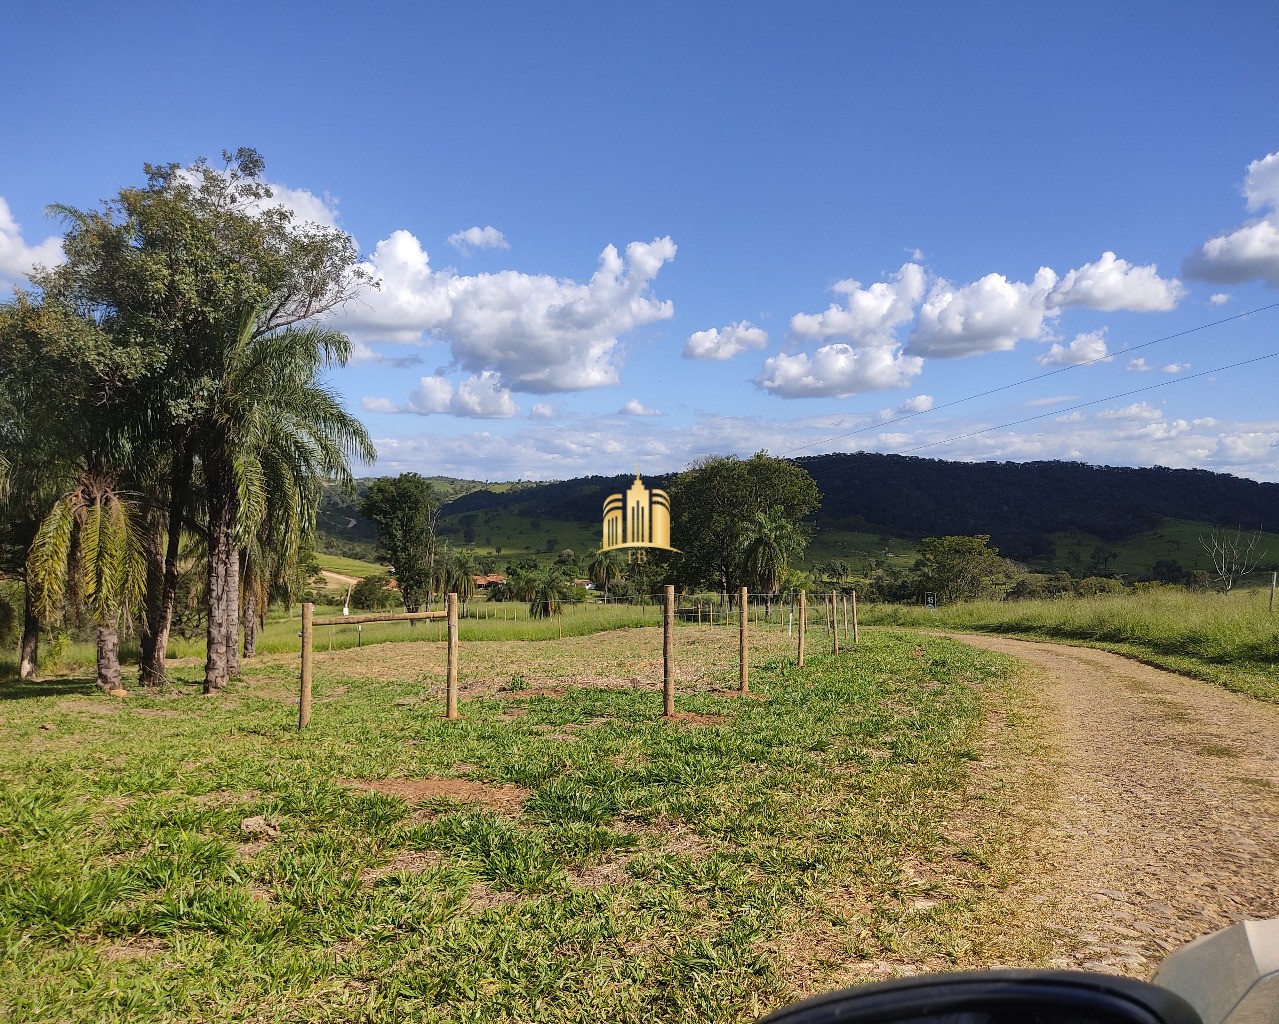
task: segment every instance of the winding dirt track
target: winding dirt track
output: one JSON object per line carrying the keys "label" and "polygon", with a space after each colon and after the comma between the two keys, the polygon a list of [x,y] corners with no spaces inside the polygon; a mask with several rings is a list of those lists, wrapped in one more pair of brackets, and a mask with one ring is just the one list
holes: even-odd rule
{"label": "winding dirt track", "polygon": [[1053,964],[1134,975],[1152,974],[1168,950],[1241,919],[1279,917],[1279,707],[1097,650],[968,633],[956,637],[974,646],[1015,656],[1040,670],[1049,744],[1058,786],[1053,809],[1060,822],[1044,837],[1036,883],[1049,894],[1044,925],[1053,941]]}

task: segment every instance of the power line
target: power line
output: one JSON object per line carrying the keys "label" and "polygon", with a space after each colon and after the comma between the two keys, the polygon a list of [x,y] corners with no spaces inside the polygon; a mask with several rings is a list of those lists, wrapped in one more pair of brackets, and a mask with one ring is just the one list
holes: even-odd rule
{"label": "power line", "polygon": [[977,430],[906,449],[902,454],[913,452],[990,432],[1015,426],[1052,416],[1058,416],[1092,406],[1129,397],[1190,380],[1224,372],[1279,356],[1279,350],[1265,355],[1194,374],[1179,377],[1141,388],[1026,417],[1006,423]]}
{"label": "power line", "polygon": [[[780,457],[868,431],[882,429],[923,415],[996,394],[1000,392],[1048,378],[1067,371],[1112,359],[1114,355],[1107,355],[1065,366],[922,410],[903,414],[895,418],[865,425],[838,435],[800,445],[778,453]],[[1164,342],[1219,326],[1243,318],[1279,307],[1279,303],[1274,303],[1213,322],[1197,326],[1124,349],[1124,353],[1138,351]],[[1194,379],[1203,373],[1177,379]],[[1057,410],[1043,415],[1052,415],[1065,410]],[[1030,419],[1043,418],[1039,416]]]}

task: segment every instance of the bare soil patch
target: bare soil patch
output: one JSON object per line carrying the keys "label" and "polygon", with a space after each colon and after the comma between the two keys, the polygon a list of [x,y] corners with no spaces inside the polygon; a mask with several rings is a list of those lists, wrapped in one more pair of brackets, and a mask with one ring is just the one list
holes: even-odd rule
{"label": "bare soil patch", "polygon": [[1023,888],[1028,912],[1034,906],[1038,924],[1053,936],[1051,964],[1136,975],[1151,975],[1167,952],[1192,939],[1243,919],[1279,917],[1279,708],[1103,651],[984,635],[962,635],[965,643],[1021,658],[1039,671],[1047,713],[1050,760],[1057,794],[1038,840],[1038,868]]}
{"label": "bare soil patch", "polygon": [[728,720],[724,716],[711,714],[701,714],[689,712],[678,712],[669,717],[663,716],[663,722],[667,724],[695,727],[708,727],[722,725]]}
{"label": "bare soil patch", "polygon": [[530,790],[514,785],[491,785],[466,779],[447,778],[433,779],[339,780],[343,786],[368,790],[403,799],[412,804],[420,804],[441,798],[483,804],[506,813],[518,813],[531,794]]}

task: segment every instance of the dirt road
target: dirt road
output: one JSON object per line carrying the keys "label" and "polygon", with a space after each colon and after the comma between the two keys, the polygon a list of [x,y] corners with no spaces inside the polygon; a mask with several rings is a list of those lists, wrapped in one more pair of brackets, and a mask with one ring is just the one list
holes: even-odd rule
{"label": "dirt road", "polygon": [[1041,837],[1035,884],[1048,893],[1046,930],[1052,935],[1054,964],[1140,976],[1152,974],[1167,951],[1188,940],[1242,919],[1279,916],[1279,708],[1102,651],[983,635],[958,636],[976,647],[1010,654],[1034,666],[1041,675],[1049,746],[1058,787],[1054,810],[1060,824]]}

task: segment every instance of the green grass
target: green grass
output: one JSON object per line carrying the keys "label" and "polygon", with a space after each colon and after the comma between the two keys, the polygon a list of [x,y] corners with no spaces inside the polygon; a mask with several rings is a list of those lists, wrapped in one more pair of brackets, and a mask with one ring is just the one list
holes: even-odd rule
{"label": "green grass", "polygon": [[804,556],[805,564],[811,567],[820,565],[831,559],[841,559],[847,562],[854,573],[866,573],[872,562],[881,561],[902,569],[911,569],[918,557],[918,540],[889,536],[885,534],[842,529],[834,522],[819,527],[813,534]]}
{"label": "green grass", "polygon": [[[1108,575],[1117,573],[1129,576],[1149,576],[1156,561],[1167,559],[1179,562],[1185,570],[1210,569],[1213,561],[1200,542],[1200,538],[1208,538],[1214,528],[1203,523],[1165,518],[1153,529],[1116,542],[1109,542],[1092,535],[1078,532],[1052,534],[1058,552],[1053,565],[1070,570],[1074,576],[1087,575],[1094,571]],[[1279,563],[1279,534],[1263,533],[1257,544],[1257,555],[1265,551],[1264,564]],[[1269,571],[1255,573],[1240,582],[1241,588],[1269,587]],[[1093,553],[1097,551],[1113,552],[1115,557],[1093,567]]]}
{"label": "green grass", "polygon": [[[465,642],[480,640],[542,640],[585,635],[615,629],[660,623],[660,605],[595,604],[567,605],[563,614],[549,620],[530,620],[527,603],[470,601],[460,624],[460,638]],[[382,643],[418,642],[442,638],[443,623],[422,620],[415,625],[403,621],[355,625],[316,626],[315,649],[343,649]],[[295,608],[292,615],[274,608],[265,628],[259,634],[258,651],[265,654],[300,651],[300,611]],[[41,663],[48,671],[88,671],[96,664],[96,651],[92,641],[68,642],[55,663],[46,650]],[[203,636],[187,640],[175,635],[170,639],[168,659],[204,659],[206,648]],[[121,645],[121,660],[136,666],[138,655],[137,643],[126,638]],[[341,617],[341,605],[316,605],[315,618]],[[16,664],[0,660],[0,680],[16,672]],[[132,667],[125,667],[126,683]],[[391,608],[388,613],[400,612],[403,608]]]}
{"label": "green grass", "polygon": [[1279,655],[1279,612],[1268,613],[1268,591],[1257,590],[1196,594],[1172,587],[1140,592],[1038,601],[974,602],[940,607],[935,613],[919,607],[864,605],[862,616],[863,623],[993,632],[1084,644],[1138,657],[1151,663],[1269,701],[1279,701],[1279,677],[1275,676]]}
{"label": "green grass", "polygon": [[315,559],[322,569],[344,575],[360,578],[386,573],[386,567],[377,563],[358,559],[316,552]]}
{"label": "green grass", "polygon": [[441,534],[453,547],[470,547],[480,554],[497,554],[505,558],[532,555],[557,555],[566,548],[571,549],[582,559],[601,544],[601,524],[526,516],[520,512],[507,509],[492,509],[474,513],[473,540],[467,542],[460,520],[463,515],[446,515],[441,517]]}
{"label": "green grass", "polygon": [[[111,701],[79,679],[0,686],[0,1015],[23,1021],[745,1021],[791,997],[824,987],[862,960],[942,966],[1013,957],[988,925],[1005,878],[978,828],[952,841],[945,830],[977,753],[984,710],[1006,700],[1012,662],[942,639],[875,634],[850,656],[814,655],[803,672],[788,666],[789,638],[776,628],[755,638],[753,700],[708,691],[735,678],[736,631],[691,625],[677,630],[681,713],[700,716],[674,725],[660,720],[660,631],[651,627],[548,642],[463,645],[463,722],[439,718],[440,644],[426,643],[322,654],[317,660],[315,719],[305,734],[295,732],[296,657],[263,658],[224,696],[203,699],[183,685],[167,696]],[[420,806],[342,781],[433,778],[525,789],[522,805],[437,797]]]}

